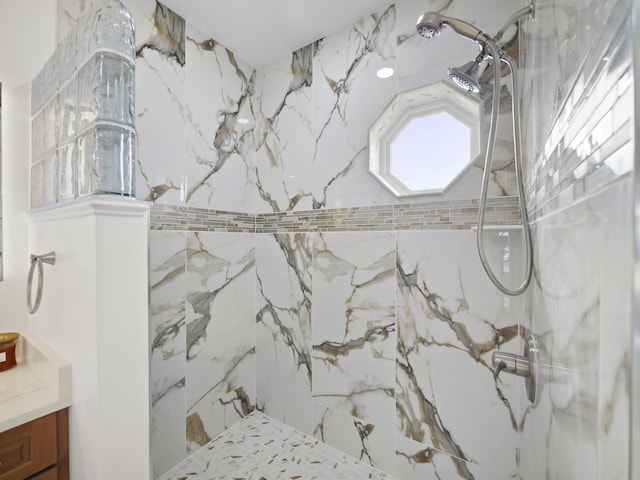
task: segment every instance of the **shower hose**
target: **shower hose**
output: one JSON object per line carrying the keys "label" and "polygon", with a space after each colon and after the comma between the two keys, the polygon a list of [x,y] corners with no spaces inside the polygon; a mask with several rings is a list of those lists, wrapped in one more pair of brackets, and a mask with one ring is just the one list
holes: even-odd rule
{"label": "shower hose", "polygon": [[[485,154],[485,160],[478,217],[477,238],[477,246],[480,259],[483,267],[488,276],[497,288],[506,295],[515,296],[522,294],[527,288],[530,282],[532,273],[532,246],[531,233],[526,206],[522,170],[521,131],[520,126],[519,91],[516,66],[512,58],[501,52],[492,41],[487,41],[486,45],[494,61],[494,75],[492,104],[488,144]],[[523,226],[526,255],[524,280],[517,289],[510,289],[501,282],[493,271],[486,256],[483,233],[489,181],[493,156],[495,148],[500,100],[501,76],[500,61],[505,62],[510,69],[512,86],[511,99],[512,107],[515,173],[519,199],[519,209]]]}

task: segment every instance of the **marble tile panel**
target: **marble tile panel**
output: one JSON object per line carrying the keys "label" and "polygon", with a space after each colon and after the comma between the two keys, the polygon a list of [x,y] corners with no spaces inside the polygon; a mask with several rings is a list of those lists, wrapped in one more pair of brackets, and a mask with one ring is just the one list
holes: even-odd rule
{"label": "marble tile panel", "polygon": [[251,379],[244,384],[221,394],[217,389],[207,393],[186,410],[186,446],[187,455],[195,452],[214,438],[255,410],[255,379]]}
{"label": "marble tile panel", "polygon": [[186,336],[185,303],[186,282],[185,273],[185,235],[181,232],[149,232],[150,330],[151,444],[152,468],[156,475],[160,475],[184,458],[186,451],[185,433],[186,377]]}
{"label": "marble tile panel", "polygon": [[598,478],[598,392],[600,355],[599,338],[601,333],[600,314],[600,288],[601,264],[596,259],[602,250],[602,224],[598,210],[593,203],[586,201],[536,223],[534,242],[536,246],[535,281],[532,300],[531,331],[539,336],[546,361],[555,366],[567,369],[568,377],[564,383],[549,383],[543,389],[539,404],[529,412],[522,434],[523,447],[521,453],[523,477],[532,479],[547,474],[568,478]]}
{"label": "marble tile panel", "polygon": [[540,336],[546,361],[555,367],[566,369],[565,374],[556,379],[547,379],[539,404],[529,412],[522,434],[521,462],[523,479],[533,479],[545,474],[557,478],[628,478],[629,397],[625,385],[629,378],[629,336],[631,332],[631,266],[628,261],[631,251],[631,225],[630,178],[611,186],[604,191],[536,222],[535,241],[538,261],[533,301],[531,330]]}
{"label": "marble tile panel", "polygon": [[456,479],[475,480],[495,480],[502,477],[497,477],[491,469],[484,468],[476,463],[468,462],[404,437],[398,436],[396,443],[396,477],[402,480],[438,480],[443,479],[452,480]]}
{"label": "marble tile panel", "polygon": [[195,207],[234,211],[254,212],[254,155],[253,130],[255,123],[250,102],[254,87],[254,72],[252,68],[215,40],[203,34],[189,23],[186,27],[186,52],[187,62],[185,67],[186,89],[186,154],[185,173],[187,180],[185,203]]}
{"label": "marble tile panel", "polygon": [[394,387],[394,368],[396,332],[394,304],[395,296],[394,274],[395,236],[389,232],[348,233],[326,233],[313,235],[313,303],[312,308],[313,330],[313,395],[315,401],[389,429],[393,429]]}
{"label": "marble tile panel", "polygon": [[254,105],[253,109],[257,116],[257,121],[255,130],[257,186],[257,212],[263,213],[296,210],[310,210],[312,206],[312,189],[313,177],[312,162],[314,147],[313,124],[313,57],[314,45],[310,44],[294,52],[288,57],[259,69],[256,74]]}
{"label": "marble tile panel", "polygon": [[192,445],[202,446],[221,431],[219,427],[227,422],[228,413],[238,407],[235,417],[248,414],[254,408],[255,350],[254,304],[252,300],[255,292],[255,240],[253,234],[217,233],[200,232],[187,234],[186,265],[187,284],[186,303],[187,336],[186,340],[187,410],[187,440],[191,451]]}
{"label": "marble tile panel", "polygon": [[349,28],[325,38],[315,43],[313,66],[314,90],[313,132],[314,136],[313,171],[313,208],[327,208],[394,203],[394,197],[368,174],[368,129],[395,94],[394,78],[378,79],[375,74],[379,68],[391,66],[395,63],[395,7],[391,6],[359,21]]}
{"label": "marble tile panel", "polygon": [[256,316],[257,407],[267,414],[307,433],[312,434],[312,416],[311,389],[312,385],[311,310],[311,275],[312,244],[310,235],[297,233],[258,234],[256,244],[256,275],[257,279]]}
{"label": "marble tile panel", "polygon": [[136,169],[136,198],[163,203],[180,204],[184,199],[185,182],[184,178],[185,136],[185,21],[171,10],[160,4],[154,4],[152,8],[136,19],[136,129],[138,133],[138,155]]}
{"label": "marble tile panel", "polygon": [[[523,351],[520,333],[524,305],[522,300],[506,297],[491,284],[481,267],[475,247],[475,231],[429,232],[399,232],[396,270],[398,286],[397,303],[398,337],[397,351],[396,396],[397,433],[448,455],[484,466],[498,478],[507,478],[517,473],[516,441],[521,422],[519,396],[524,387],[520,379],[506,375],[494,379],[490,356],[497,349],[519,354]],[[519,233],[499,230],[487,232],[487,251],[501,251],[502,271],[514,270],[518,274],[517,263],[522,250],[518,248]],[[486,442],[486,432],[491,432],[492,442]]]}
{"label": "marble tile panel", "polygon": [[389,474],[395,474],[395,444],[393,431],[355,417],[347,412],[329,407],[319,402],[314,402],[314,436],[325,443],[355,458],[364,463],[379,469]]}
{"label": "marble tile panel", "polygon": [[632,317],[633,267],[629,260],[632,256],[633,241],[632,212],[632,179],[627,177],[623,182],[613,185],[605,194],[601,205],[604,207],[602,213],[604,238],[602,243],[600,297],[600,348],[598,416],[599,432],[599,478],[625,479],[629,477],[629,455],[628,440],[630,436],[630,420],[629,415],[632,399],[627,386],[630,379],[631,346],[629,339],[632,333]]}

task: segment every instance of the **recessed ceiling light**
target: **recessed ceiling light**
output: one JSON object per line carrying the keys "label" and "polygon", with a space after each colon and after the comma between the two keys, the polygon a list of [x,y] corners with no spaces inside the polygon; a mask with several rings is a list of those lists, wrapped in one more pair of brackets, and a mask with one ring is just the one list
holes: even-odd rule
{"label": "recessed ceiling light", "polygon": [[394,73],[393,69],[389,67],[386,67],[382,68],[377,71],[377,75],[378,77],[383,79],[391,77]]}

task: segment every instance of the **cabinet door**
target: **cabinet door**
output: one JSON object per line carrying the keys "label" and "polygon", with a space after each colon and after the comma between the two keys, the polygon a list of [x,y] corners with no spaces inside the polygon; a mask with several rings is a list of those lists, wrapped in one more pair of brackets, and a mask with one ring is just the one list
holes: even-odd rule
{"label": "cabinet door", "polygon": [[57,441],[56,414],[54,413],[17,427],[0,434],[0,480],[22,480],[43,470],[55,464],[57,459]]}
{"label": "cabinet door", "polygon": [[41,473],[29,478],[29,480],[59,480],[58,473],[58,469],[55,467],[53,467]]}

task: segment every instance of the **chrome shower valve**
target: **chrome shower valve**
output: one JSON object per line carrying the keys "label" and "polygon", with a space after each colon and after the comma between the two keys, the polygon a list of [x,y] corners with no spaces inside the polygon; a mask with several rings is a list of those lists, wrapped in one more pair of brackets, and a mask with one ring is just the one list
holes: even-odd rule
{"label": "chrome shower valve", "polygon": [[497,351],[492,354],[492,361],[494,372],[494,377],[496,380],[502,371],[520,376],[524,378],[528,398],[534,405],[538,402],[541,385],[539,355],[539,344],[537,340],[533,335],[529,335],[525,341],[524,352],[524,356]]}

